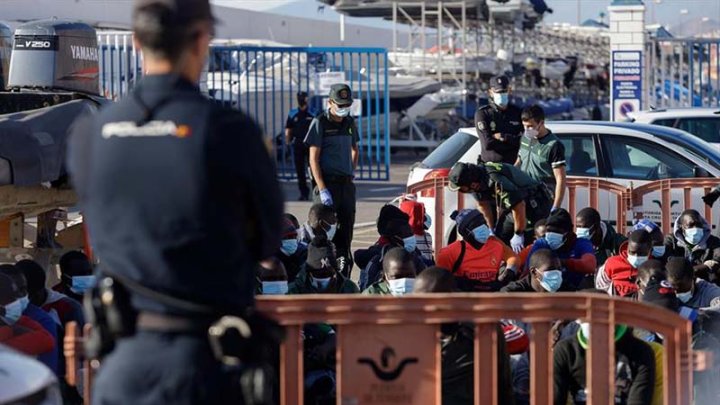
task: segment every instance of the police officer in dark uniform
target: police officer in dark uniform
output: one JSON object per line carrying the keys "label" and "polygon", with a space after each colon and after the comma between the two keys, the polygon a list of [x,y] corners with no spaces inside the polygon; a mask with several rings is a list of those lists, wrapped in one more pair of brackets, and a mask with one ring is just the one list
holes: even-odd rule
{"label": "police officer in dark uniform", "polygon": [[[283,202],[272,161],[257,125],[240,111],[226,109],[202,96],[197,85],[206,60],[213,28],[213,18],[208,0],[136,0],[132,20],[135,39],[143,50],[145,76],[128,96],[93,116],[83,117],[75,124],[69,147],[69,168],[100,265],[99,289],[111,289],[115,294],[102,294],[102,303],[117,311],[111,321],[109,309],[104,316],[118,330],[112,352],[104,358],[95,383],[92,400],[93,404],[245,404],[241,379],[230,371],[227,342],[216,339],[226,327],[225,319],[234,319],[238,336],[256,336],[261,330],[246,334],[251,318],[244,315],[254,303],[254,280],[259,261],[269,258],[279,249]],[[115,283],[122,285],[129,299],[121,303]]]}
{"label": "police officer in dark uniform", "polygon": [[307,167],[307,157],[308,151],[307,147],[304,143],[304,139],[314,118],[314,114],[310,110],[308,104],[308,94],[305,92],[298,92],[297,95],[298,108],[290,110],[286,124],[285,134],[287,144],[293,147],[294,162],[300,194],[299,200],[304,201],[309,200],[309,190],[306,179]]}
{"label": "police officer in dark uniform", "polygon": [[544,184],[532,178],[513,165],[502,163],[488,163],[477,165],[466,163],[456,163],[450,170],[448,177],[450,190],[466,193],[472,193],[478,204],[478,208],[485,218],[490,226],[495,228],[495,235],[511,246],[517,254],[525,247],[525,241],[532,242],[534,224],[539,220],[545,218],[549,215],[552,205],[552,199]]}
{"label": "police officer in dark uniform", "polygon": [[349,115],[353,101],[350,87],[345,84],[335,84],[331,86],[327,112],[316,117],[312,123],[305,140],[309,148],[309,160],[313,179],[316,185],[314,191],[314,202],[335,207],[339,227],[332,240],[337,249],[337,256],[341,264],[340,271],[348,278],[352,268],[352,256],[350,251],[356,210],[356,189],[353,181],[359,155],[358,143],[359,135],[353,117]]}
{"label": "police officer in dark uniform", "polygon": [[508,77],[501,75],[492,78],[490,82],[489,97],[489,104],[478,109],[475,115],[475,123],[478,135],[482,148],[478,162],[490,162],[514,164],[517,158],[520,145],[520,138],[524,130],[521,120],[521,109],[509,103],[510,88]]}

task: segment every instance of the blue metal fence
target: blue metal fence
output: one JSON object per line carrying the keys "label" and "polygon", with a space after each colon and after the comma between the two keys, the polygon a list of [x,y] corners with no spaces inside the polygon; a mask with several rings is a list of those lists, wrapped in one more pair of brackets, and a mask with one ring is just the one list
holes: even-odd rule
{"label": "blue metal fence", "polygon": [[[303,90],[310,95],[310,107],[317,113],[322,113],[327,105],[328,87],[335,81],[343,81],[351,86],[356,101],[353,108],[360,138],[360,154],[356,178],[363,180],[389,180],[390,151],[389,146],[389,94],[387,75],[389,66],[386,49],[378,48],[326,48],[227,46],[212,46],[206,72],[201,80],[201,89],[214,99],[230,107],[242,109],[260,125],[266,138],[272,145],[277,162],[278,177],[291,180],[296,177],[293,160],[293,149],[286,144],[284,133],[288,113],[296,107],[296,93]],[[117,36],[100,40],[101,93],[112,100],[122,97],[132,86],[141,73],[141,56],[132,49],[132,41]]]}
{"label": "blue metal fence", "polygon": [[714,107],[720,105],[720,39],[688,38],[664,38],[648,41],[645,64],[649,81],[647,86],[649,105],[659,108],[670,107]]}

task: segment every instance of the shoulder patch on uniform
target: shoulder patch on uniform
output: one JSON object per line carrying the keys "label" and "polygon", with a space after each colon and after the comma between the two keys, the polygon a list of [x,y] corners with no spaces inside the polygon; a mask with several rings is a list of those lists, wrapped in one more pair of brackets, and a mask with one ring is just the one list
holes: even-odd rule
{"label": "shoulder patch on uniform", "polygon": [[490,127],[493,132],[496,128],[496,123],[493,121],[490,122]]}
{"label": "shoulder patch on uniform", "polygon": [[478,121],[477,125],[477,129],[479,130],[483,130],[485,129],[485,125],[483,121]]}

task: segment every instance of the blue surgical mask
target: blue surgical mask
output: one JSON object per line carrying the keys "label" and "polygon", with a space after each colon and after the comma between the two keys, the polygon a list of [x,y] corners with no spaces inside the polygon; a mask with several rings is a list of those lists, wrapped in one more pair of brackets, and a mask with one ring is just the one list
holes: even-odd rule
{"label": "blue surgical mask", "polygon": [[23,310],[22,309],[22,305],[19,299],[16,300],[6,305],[5,306],[5,314],[3,318],[9,325],[13,325],[19,320],[22,315]]}
{"label": "blue surgical mask", "polygon": [[345,108],[335,107],[334,111],[334,115],[335,115],[342,118],[348,116],[351,110],[350,106]]}
{"label": "blue surgical mask", "polygon": [[564,243],[565,239],[565,235],[560,233],[552,232],[546,232],[545,237],[544,237],[548,245],[551,250],[556,250],[560,248]]}
{"label": "blue surgical mask", "polygon": [[332,240],[334,237],[336,233],[337,229],[337,224],[331,224],[329,230],[326,231],[326,233],[328,240]]}
{"label": "blue surgical mask", "polygon": [[585,228],[580,227],[576,228],[576,234],[578,239],[585,239],[589,240],[591,239],[591,235],[590,228]]}
{"label": "blue surgical mask", "polygon": [[432,220],[430,216],[427,214],[425,214],[424,221],[424,227],[426,230],[430,228],[432,224]]}
{"label": "blue surgical mask", "polygon": [[684,231],[684,237],[686,242],[692,245],[696,245],[700,243],[704,235],[704,228],[690,228],[685,230]]}
{"label": "blue surgical mask", "polygon": [[24,296],[19,298],[21,304],[22,310],[24,313],[30,303],[28,295],[26,295]]}
{"label": "blue surgical mask", "polygon": [[281,249],[280,247],[281,252],[287,256],[290,256],[297,252],[298,248],[298,243],[299,243],[297,239],[285,239],[281,241]]}
{"label": "blue surgical mask", "polygon": [[553,293],[559,290],[562,284],[563,278],[562,271],[558,270],[548,270],[543,272],[541,276],[540,285],[547,291]]}
{"label": "blue surgical mask", "polygon": [[87,276],[75,276],[71,277],[72,283],[69,289],[74,293],[80,295],[86,291],[94,286],[97,278],[93,275],[89,275]]}
{"label": "blue surgical mask", "polygon": [[505,92],[506,93],[494,93],[493,98],[494,103],[498,106],[500,107],[504,107],[508,105],[509,98],[509,94]]}
{"label": "blue surgical mask", "polygon": [[681,293],[676,293],[676,297],[683,303],[687,303],[692,298],[693,294],[692,288],[691,290]]}
{"label": "blue surgical mask", "polygon": [[472,231],[474,239],[478,242],[483,244],[486,243],[490,235],[490,231],[489,227],[485,224],[482,225],[478,227],[477,227]]}
{"label": "blue surgical mask", "polygon": [[641,265],[649,260],[649,258],[645,256],[641,256],[633,255],[628,254],[627,259],[628,262],[632,267],[637,269]]}
{"label": "blue surgical mask", "polygon": [[665,252],[665,246],[654,246],[652,249],[652,256],[656,258],[660,258],[664,256]]}
{"label": "blue surgical mask", "polygon": [[391,294],[394,296],[400,296],[404,295],[408,293],[412,293],[413,291],[415,280],[414,278],[400,278],[402,279],[387,280]]}
{"label": "blue surgical mask", "polygon": [[328,288],[331,281],[332,277],[322,278],[317,278],[311,275],[311,278],[312,284],[316,289],[320,291],[324,291]]}
{"label": "blue surgical mask", "polygon": [[414,235],[411,236],[403,239],[403,242],[405,250],[411,253],[415,251],[417,246],[417,240]]}
{"label": "blue surgical mask", "polygon": [[285,279],[280,281],[262,281],[262,295],[284,295],[288,293],[288,283]]}

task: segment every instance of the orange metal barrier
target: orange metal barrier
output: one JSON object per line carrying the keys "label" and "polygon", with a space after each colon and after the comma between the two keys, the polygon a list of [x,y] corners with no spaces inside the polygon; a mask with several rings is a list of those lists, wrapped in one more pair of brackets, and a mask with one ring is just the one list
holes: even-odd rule
{"label": "orange metal barrier", "polygon": [[[706,194],[719,183],[717,179],[707,178],[692,179],[671,179],[655,181],[636,188],[632,192],[632,202],[633,206],[642,206],[644,196],[650,193],[658,191],[661,193],[661,224],[663,233],[667,234],[671,232],[675,218],[672,217],[671,210],[672,207],[671,194],[672,189],[683,189],[683,209],[691,208],[692,189],[699,188],[703,189],[703,195]],[[703,203],[704,211],[702,214],[709,224],[713,223],[712,208]]]}
{"label": "orange metal barrier", "polygon": [[[684,197],[684,207],[691,207],[692,189],[703,188],[703,196],[720,183],[719,179],[705,178],[673,179],[653,181],[636,188],[629,187],[605,180],[594,178],[575,177],[567,179],[568,211],[574,219],[578,210],[586,207],[576,207],[576,197],[580,189],[586,189],[588,194],[590,207],[600,210],[599,201],[599,195],[602,190],[615,196],[616,212],[616,228],[620,234],[625,234],[628,221],[628,213],[639,207],[643,207],[643,196],[653,192],[661,192],[661,224],[664,233],[670,233],[674,219],[671,212],[671,191],[675,189],[682,189]],[[462,194],[458,193],[458,207],[447,207],[443,190],[449,180],[445,177],[440,177],[419,182],[407,188],[407,194],[417,194],[432,190],[435,197],[435,232],[433,241],[436,250],[445,245],[443,237],[445,209],[451,210],[464,208]],[[703,216],[709,223],[713,223],[712,209],[703,203],[704,209]],[[635,219],[642,218],[642,213],[635,213]]]}
{"label": "orange metal barrier", "polygon": [[[336,326],[338,347],[336,355],[338,403],[347,404],[437,405],[441,404],[440,323],[469,322],[475,324],[474,359],[474,375],[475,405],[498,404],[496,365],[498,345],[497,320],[512,319],[528,322],[531,327],[530,339],[531,399],[533,405],[553,404],[553,368],[550,330],[552,321],[559,319],[582,319],[591,323],[593,331],[588,352],[587,380],[590,404],[614,404],[615,358],[613,339],[615,323],[624,324],[654,331],[664,336],[664,404],[690,405],[692,401],[692,375],[691,324],[683,318],[662,308],[596,294],[558,293],[554,294],[420,294],[402,297],[373,297],[348,295],[260,297],[257,304],[260,311],[276,320],[287,329],[287,338],[281,348],[280,369],[281,405],[303,405],[303,349],[301,330],[305,323],[328,323]],[[70,326],[65,344],[69,373],[78,366],[81,337],[76,328]],[[88,377],[85,390],[88,399],[91,381]],[[67,376],[74,383],[74,373]]]}

